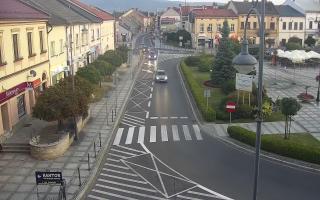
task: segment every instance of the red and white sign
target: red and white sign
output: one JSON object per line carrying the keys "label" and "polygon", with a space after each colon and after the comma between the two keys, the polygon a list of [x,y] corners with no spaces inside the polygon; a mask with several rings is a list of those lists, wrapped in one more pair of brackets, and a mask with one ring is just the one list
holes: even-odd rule
{"label": "red and white sign", "polygon": [[226,106],[227,112],[231,113],[236,111],[236,108],[235,110],[236,106],[236,103],[234,102],[227,102]]}

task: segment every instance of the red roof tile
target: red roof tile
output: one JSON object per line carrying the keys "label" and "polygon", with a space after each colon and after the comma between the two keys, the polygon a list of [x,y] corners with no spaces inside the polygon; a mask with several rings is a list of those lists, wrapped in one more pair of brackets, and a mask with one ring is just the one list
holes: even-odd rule
{"label": "red roof tile", "polygon": [[232,10],[228,9],[222,9],[208,8],[206,9],[197,9],[192,11],[192,12],[195,16],[202,17],[237,17],[237,16]]}
{"label": "red roof tile", "polygon": [[1,0],[0,13],[0,20],[4,20],[23,19],[27,19],[25,20],[32,19],[47,19],[49,18],[48,14],[45,13],[29,5],[18,0]]}
{"label": "red roof tile", "polygon": [[81,2],[78,0],[69,0],[80,7],[85,10],[91,13],[97,17],[105,21],[108,20],[113,20],[114,18],[111,14],[107,12],[100,9],[98,9],[92,6],[90,6]]}

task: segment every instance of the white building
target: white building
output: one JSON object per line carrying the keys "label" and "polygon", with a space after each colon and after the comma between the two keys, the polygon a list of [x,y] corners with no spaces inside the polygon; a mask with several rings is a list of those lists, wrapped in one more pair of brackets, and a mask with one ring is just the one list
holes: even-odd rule
{"label": "white building", "polygon": [[131,42],[132,38],[132,32],[130,31],[130,27],[129,27],[125,24],[122,23],[118,21],[116,21],[116,44],[117,46],[126,45]]}
{"label": "white building", "polygon": [[181,24],[180,8],[179,10],[179,8],[171,7],[170,6],[160,17],[160,26],[161,30],[166,31],[176,31],[180,28]]}
{"label": "white building", "polygon": [[305,36],[305,15],[297,10],[296,10],[288,5],[277,5],[276,8],[279,14],[279,29],[278,27],[279,33],[279,42],[278,46],[283,46],[288,42],[289,38],[294,37],[296,37],[300,39],[300,44],[302,45],[304,44]]}

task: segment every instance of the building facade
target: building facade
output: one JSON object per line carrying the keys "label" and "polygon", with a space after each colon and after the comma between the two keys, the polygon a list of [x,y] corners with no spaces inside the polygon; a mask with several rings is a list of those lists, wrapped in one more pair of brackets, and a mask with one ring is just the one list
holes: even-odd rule
{"label": "building facade", "polygon": [[181,9],[173,7],[169,7],[160,17],[160,29],[163,31],[176,31],[180,28],[181,24],[181,16],[179,10]]}
{"label": "building facade", "polygon": [[289,38],[294,37],[299,38],[300,40],[300,44],[302,45],[304,44],[305,36],[305,15],[287,5],[277,5],[276,8],[279,14],[279,28],[278,26],[279,32],[279,38],[277,46],[283,47],[288,42]]}
{"label": "building facade", "polygon": [[117,21],[116,24],[116,46],[120,46],[124,45],[128,46],[129,42],[130,44],[132,40],[132,32],[130,31],[130,27],[128,27],[124,24],[120,23],[122,22]]}
{"label": "building facade", "polygon": [[2,5],[0,8],[0,137],[11,132],[15,125],[24,120],[30,115],[37,96],[50,85],[49,68],[49,61],[47,39],[47,23],[49,16],[45,13],[29,5],[17,0],[1,0]]}
{"label": "building facade", "polygon": [[223,26],[223,23],[226,19],[230,28],[230,37],[237,37],[238,23],[238,18],[236,14],[232,10],[226,9],[207,8],[205,9],[196,9],[191,11],[190,15],[189,20],[191,24],[191,34],[193,42],[192,42],[194,47],[203,47],[212,48],[219,43],[219,39],[221,38],[221,30]]}

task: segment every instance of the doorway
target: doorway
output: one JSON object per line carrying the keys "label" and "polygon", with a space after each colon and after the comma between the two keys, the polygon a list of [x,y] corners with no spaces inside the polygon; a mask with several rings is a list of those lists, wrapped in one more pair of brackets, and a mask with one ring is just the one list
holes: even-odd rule
{"label": "doorway", "polygon": [[3,129],[5,133],[10,131],[9,115],[8,106],[8,104],[3,104],[1,107],[1,115],[2,119]]}

